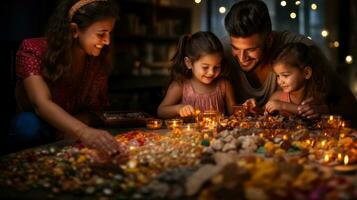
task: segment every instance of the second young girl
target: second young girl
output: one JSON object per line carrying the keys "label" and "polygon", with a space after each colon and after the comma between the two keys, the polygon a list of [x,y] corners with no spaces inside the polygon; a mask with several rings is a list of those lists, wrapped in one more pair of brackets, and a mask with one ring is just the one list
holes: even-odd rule
{"label": "second young girl", "polygon": [[[323,62],[317,61],[315,56],[318,51],[315,47],[306,45],[302,43],[289,43],[282,48],[276,55],[275,59],[273,61],[273,69],[277,76],[277,82],[282,90],[274,92],[265,106],[265,110],[269,113],[278,112],[282,114],[300,114],[298,111],[298,106],[303,101],[309,98],[313,98],[317,102],[321,104],[325,104],[324,100],[328,91],[327,68]],[[328,106],[318,110],[317,114],[323,114],[328,112]]]}
{"label": "second young girl", "polygon": [[202,111],[209,110],[214,110],[228,114],[232,114],[232,107],[235,103],[232,86],[230,82],[220,77],[225,67],[222,65],[223,53],[223,48],[221,43],[217,37],[211,32],[198,32],[192,35],[185,35],[180,38],[176,53],[172,59],[173,63],[171,75],[172,81],[168,88],[166,95],[158,108],[158,116],[164,118],[171,118],[179,116],[184,117],[194,115],[196,108]]}

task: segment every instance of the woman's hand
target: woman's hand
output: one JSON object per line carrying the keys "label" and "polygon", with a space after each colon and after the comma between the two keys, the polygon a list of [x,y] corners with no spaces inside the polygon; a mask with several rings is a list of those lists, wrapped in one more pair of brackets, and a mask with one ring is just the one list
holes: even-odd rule
{"label": "woman's hand", "polygon": [[298,114],[302,116],[303,117],[310,119],[314,119],[320,117],[321,114],[325,114],[329,112],[328,106],[325,104],[319,104],[315,101],[313,97],[310,97],[302,102],[298,107]]}
{"label": "woman's hand", "polygon": [[180,107],[178,112],[181,118],[182,117],[186,117],[195,115],[195,109],[190,105],[182,105],[184,106]]}
{"label": "woman's hand", "polygon": [[98,153],[101,155],[109,157],[118,155],[122,155],[125,156],[126,152],[124,148],[122,147],[121,146],[109,132],[89,127],[83,127],[79,132],[79,138],[83,143],[86,147],[93,148],[99,151]]}

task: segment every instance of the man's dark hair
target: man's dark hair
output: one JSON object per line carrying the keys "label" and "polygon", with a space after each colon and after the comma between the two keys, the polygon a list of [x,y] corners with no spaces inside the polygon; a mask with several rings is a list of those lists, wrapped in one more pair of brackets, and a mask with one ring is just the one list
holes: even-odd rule
{"label": "man's dark hair", "polygon": [[244,0],[238,2],[233,5],[228,13],[225,18],[225,27],[230,36],[239,37],[247,37],[257,33],[259,34],[268,35],[272,30],[272,26],[270,17],[267,6],[263,1],[259,0]]}

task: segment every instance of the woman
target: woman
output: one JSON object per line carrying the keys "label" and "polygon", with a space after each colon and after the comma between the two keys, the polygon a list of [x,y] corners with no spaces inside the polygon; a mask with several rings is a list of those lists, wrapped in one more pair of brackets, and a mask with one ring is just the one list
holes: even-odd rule
{"label": "woman", "polygon": [[[15,118],[13,125],[14,129],[11,141],[24,144],[48,141],[48,132],[51,139],[61,137],[61,132],[66,136],[77,138],[90,148],[94,148],[104,155],[110,156],[123,152],[113,136],[106,131],[89,127],[89,112],[101,110],[108,105],[108,100],[106,95],[108,75],[111,67],[109,50],[110,38],[118,13],[116,5],[111,0],[62,0],[51,18],[45,38],[25,39],[17,52],[16,63],[16,74],[18,78],[16,89],[17,108],[19,113]],[[54,127],[58,132],[51,131]]]}

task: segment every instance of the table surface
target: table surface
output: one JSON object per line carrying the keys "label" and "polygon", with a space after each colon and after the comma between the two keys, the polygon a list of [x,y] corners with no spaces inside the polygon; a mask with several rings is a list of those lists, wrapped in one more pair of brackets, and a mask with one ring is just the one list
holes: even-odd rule
{"label": "table surface", "polygon": [[[0,199],[57,199],[66,199],[70,200],[75,199],[87,199],[89,200],[101,198],[98,194],[95,196],[83,196],[70,193],[55,194],[47,190],[43,189],[33,189],[29,191],[23,191],[19,192],[19,191],[12,188],[0,187]],[[168,134],[169,130],[164,128],[156,130],[149,130],[144,127],[138,127],[136,128],[101,128],[110,132],[111,134],[116,135],[127,132],[135,130],[141,130],[153,132],[162,135]],[[73,140],[64,140],[53,143],[44,145],[43,147],[53,146],[62,147],[71,144],[73,144]],[[333,170],[331,167],[327,167],[321,166],[328,170]],[[350,177],[356,178],[356,174],[352,175],[346,175]],[[102,197],[108,198],[110,197],[103,195]]]}
{"label": "table surface", "polygon": [[[32,189],[29,191],[23,191],[19,192],[19,191],[13,188],[4,187],[0,187],[0,199],[37,199],[35,200],[42,199],[56,199],[77,200],[78,198],[91,200],[100,198],[100,196],[92,196],[78,195],[70,193],[65,193],[55,194],[50,191],[43,189]],[[98,127],[99,129],[103,129],[109,131],[113,136],[117,135],[131,131],[138,130],[148,131],[162,135],[167,134],[169,130],[165,128],[156,130],[150,130],[145,127],[127,128],[118,128]],[[58,147],[62,147],[73,144],[76,141],[72,140],[61,140],[56,142],[43,145],[22,150],[20,152],[36,148],[44,148],[52,146]],[[19,153],[19,152],[16,152],[3,156],[4,157],[15,154]],[[101,196],[108,198],[106,195]]]}

